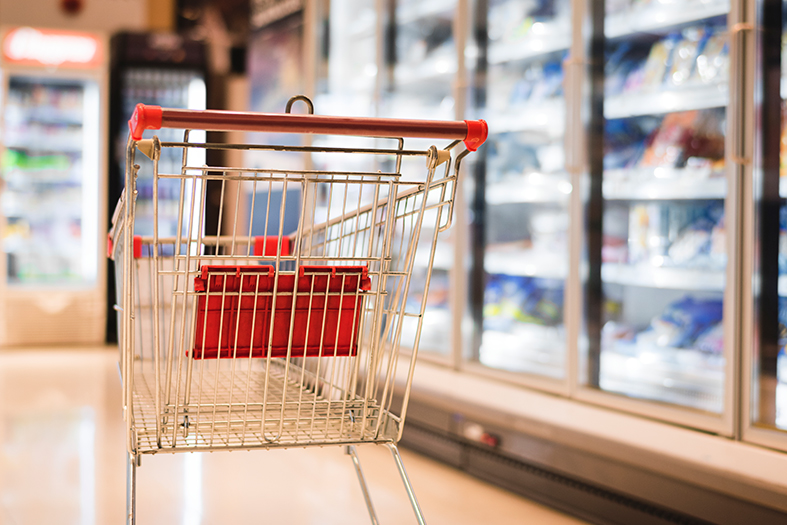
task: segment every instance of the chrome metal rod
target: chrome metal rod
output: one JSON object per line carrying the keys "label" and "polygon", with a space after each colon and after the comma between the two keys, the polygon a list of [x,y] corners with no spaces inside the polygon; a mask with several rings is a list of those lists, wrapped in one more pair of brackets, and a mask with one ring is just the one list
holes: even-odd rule
{"label": "chrome metal rod", "polygon": [[425,525],[425,520],[422,512],[417,500],[412,486],[403,464],[401,456],[396,445],[392,443],[388,443],[386,444],[391,451],[408,495],[408,497],[415,513],[419,525]]}
{"label": "chrome metal rod", "polygon": [[127,488],[126,511],[126,525],[135,525],[136,505],[136,476],[137,458],[134,454],[128,453],[127,464]]}
{"label": "chrome metal rod", "polygon": [[372,524],[374,525],[378,525],[379,521],[376,515],[365,478],[360,463],[356,447],[352,445],[348,445],[346,448],[346,453],[351,456],[363,495],[365,500]]}

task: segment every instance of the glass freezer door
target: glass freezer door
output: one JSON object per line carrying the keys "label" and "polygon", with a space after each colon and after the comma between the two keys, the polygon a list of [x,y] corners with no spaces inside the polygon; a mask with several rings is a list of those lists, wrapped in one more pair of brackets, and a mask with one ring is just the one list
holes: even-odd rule
{"label": "glass freezer door", "polygon": [[4,125],[4,145],[1,162],[4,186],[1,206],[5,224],[2,239],[6,260],[6,278],[9,285],[89,286],[95,283],[98,268],[99,130],[100,117],[98,84],[94,81],[9,76],[3,117]]}
{"label": "glass freezer door", "polygon": [[[758,1],[760,26],[757,32],[760,39],[756,58],[759,71],[759,88],[762,94],[762,105],[758,110],[759,115],[756,144],[760,147],[754,166],[754,197],[755,235],[754,246],[756,251],[753,283],[754,315],[755,323],[752,355],[747,356],[753,360],[749,409],[751,414],[748,423],[762,429],[787,431],[787,296],[787,62],[784,55],[787,38],[787,3],[780,0]],[[786,433],[782,433],[781,441],[776,445],[783,447]]]}
{"label": "glass freezer door", "polygon": [[[125,183],[125,147],[128,136],[128,118],[133,112],[136,104],[141,103],[165,107],[204,110],[207,102],[206,85],[202,72],[195,70],[183,70],[147,67],[125,69],[122,76],[122,89],[123,117],[115,139],[122,142],[114,149],[122,154],[116,159]],[[158,235],[163,237],[176,236],[179,217],[189,217],[190,202],[183,203],[184,211],[180,209],[180,180],[173,178],[159,180],[158,197]],[[135,231],[136,235],[153,235],[153,177],[143,175],[152,173],[152,161],[142,154],[137,154],[134,162],[140,166],[137,188]],[[182,153],[173,148],[163,148],[159,166],[160,173],[173,174],[181,173]],[[157,135],[162,142],[181,142],[184,138],[184,131],[166,128],[159,130],[146,130],[143,135],[144,140]],[[205,162],[205,150],[195,148],[188,150],[188,159],[189,166],[202,166]],[[189,136],[189,142],[204,142],[206,132],[194,129]],[[199,184],[194,193],[195,202],[200,200],[202,189]],[[182,233],[187,234],[189,225],[183,223]],[[188,189],[184,194],[190,197],[193,193]],[[200,228],[198,224],[193,224],[194,229]]]}
{"label": "glass freezer door", "polygon": [[603,167],[597,163],[589,196],[588,223],[601,226],[601,233],[588,231],[588,275],[585,289],[587,338],[580,363],[581,379],[590,387],[624,396],[695,409],[712,415],[724,412],[725,360],[730,353],[724,341],[723,301],[726,279],[727,257],[725,225],[726,174],[724,161],[729,69],[727,18],[729,3],[725,0],[691,0],[632,2],[607,1],[604,28],[603,142],[589,155],[603,155]]}
{"label": "glass freezer door", "polygon": [[[440,120],[455,120],[464,116],[457,114],[456,94],[454,87],[459,71],[457,40],[454,30],[459,4],[457,0],[390,0],[391,12],[384,51],[387,77],[382,89],[379,114],[383,117]],[[450,354],[453,340],[454,319],[452,308],[456,292],[452,287],[451,269],[455,262],[455,244],[452,237],[456,229],[439,234],[433,264],[420,339],[420,351],[447,358]],[[423,299],[423,290],[427,282],[429,257],[417,257],[406,307],[409,314],[417,312]],[[404,178],[421,176],[423,163],[421,158],[403,159],[401,172]],[[415,341],[417,320],[409,316],[403,328],[402,346],[411,346]],[[433,144],[440,148],[448,144],[427,140],[405,140],[405,149],[427,150]],[[432,238],[434,231],[422,231],[419,242],[428,243]],[[395,166],[390,160],[382,169],[387,171]],[[419,248],[418,253],[429,252]]]}
{"label": "glass freezer door", "polygon": [[476,329],[480,334],[473,359],[485,367],[558,379],[566,378],[566,335],[564,327],[564,299],[569,257],[568,250],[569,203],[572,187],[565,165],[564,146],[565,123],[564,64],[571,42],[570,2],[566,0],[523,2],[511,0],[492,0],[477,22],[487,33],[487,44],[479,43],[479,49],[486,49],[486,80],[481,96],[476,98],[478,115],[488,121],[491,132],[475,174],[476,192],[472,212],[475,222],[475,256],[471,300]]}

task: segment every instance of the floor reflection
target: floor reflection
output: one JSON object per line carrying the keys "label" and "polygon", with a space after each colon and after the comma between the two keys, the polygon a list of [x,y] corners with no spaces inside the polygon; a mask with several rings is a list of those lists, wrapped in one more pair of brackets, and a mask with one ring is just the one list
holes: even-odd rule
{"label": "floor reflection", "polygon": [[[0,524],[73,524],[86,525],[123,523],[125,508],[125,432],[122,417],[116,349],[29,349],[0,351]],[[181,525],[275,523],[342,525],[370,523],[350,458],[338,446],[321,449],[307,449],[144,456],[137,474],[137,523]],[[491,523],[574,524],[582,523],[520,498],[417,455],[403,451],[404,460],[430,525]],[[414,523],[414,519],[390,453],[383,447],[358,447],[381,523]]]}

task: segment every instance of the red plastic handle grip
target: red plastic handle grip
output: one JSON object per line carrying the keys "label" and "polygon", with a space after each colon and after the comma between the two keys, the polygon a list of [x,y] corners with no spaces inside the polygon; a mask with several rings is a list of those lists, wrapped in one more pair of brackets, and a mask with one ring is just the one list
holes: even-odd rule
{"label": "red plastic handle grip", "polygon": [[463,140],[467,148],[474,151],[487,139],[488,127],[485,121],[440,121],[311,115],[254,113],[211,110],[191,110],[162,108],[157,106],[138,104],[128,124],[133,140],[140,140],[144,130],[165,128],[188,129],[198,129],[214,131],[247,131],[285,133],[304,133],[359,136],[426,138]]}

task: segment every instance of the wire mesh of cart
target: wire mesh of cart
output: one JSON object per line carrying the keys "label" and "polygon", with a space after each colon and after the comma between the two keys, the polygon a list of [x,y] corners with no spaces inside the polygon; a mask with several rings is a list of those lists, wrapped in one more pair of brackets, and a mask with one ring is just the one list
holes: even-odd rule
{"label": "wire mesh of cart", "polygon": [[[115,260],[123,402],[129,458],[128,523],[135,522],[136,469],[142,454],[341,445],[351,454],[373,524],[377,522],[355,449],[357,444],[387,444],[392,452],[418,521],[424,522],[396,446],[402,435],[438,234],[450,227],[461,160],[484,142],[488,131],[483,121],[450,122],[336,117],[289,113],[293,101],[305,97],[293,97],[284,114],[177,110],[139,104],[129,123],[131,131],[127,147],[125,189],[116,208],[109,237],[109,256]],[[266,131],[278,144],[237,144],[202,141],[203,131]],[[207,167],[203,161],[210,150],[243,150],[243,158],[265,167]],[[293,133],[344,137],[350,146],[286,145]],[[422,293],[413,306],[410,287],[417,255],[427,269]],[[144,129],[184,129],[182,142],[141,139]],[[421,149],[405,148],[406,137],[437,139],[447,144]],[[293,169],[293,154],[310,164],[340,166],[339,170]],[[137,180],[152,177],[151,199],[138,200]],[[399,344],[405,325],[415,326],[413,341],[404,352]],[[402,168],[418,158],[422,161],[416,173],[404,173]],[[138,235],[134,225],[153,224],[149,235]],[[352,162],[358,156],[377,160],[372,164]],[[144,157],[153,173],[140,172]],[[177,166],[161,160],[179,158]],[[374,164],[376,171],[356,168]],[[358,148],[358,137],[369,142]],[[395,386],[401,401],[395,403]]]}

